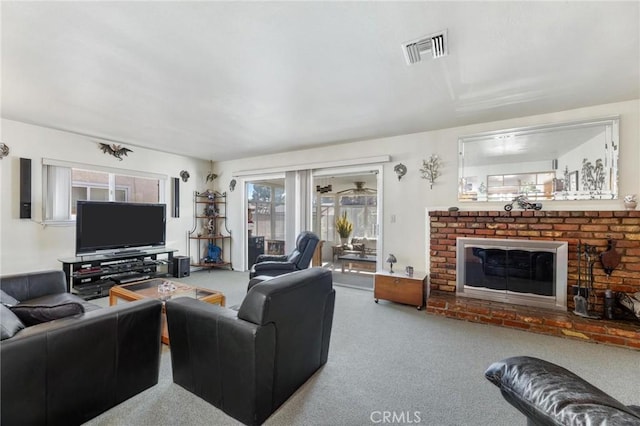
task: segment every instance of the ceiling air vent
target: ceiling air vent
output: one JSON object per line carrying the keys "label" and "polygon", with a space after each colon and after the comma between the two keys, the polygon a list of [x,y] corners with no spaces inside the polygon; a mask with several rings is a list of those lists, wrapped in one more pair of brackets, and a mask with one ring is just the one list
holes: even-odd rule
{"label": "ceiling air vent", "polygon": [[444,31],[417,39],[403,44],[402,46],[407,64],[411,65],[421,61],[423,56],[430,52],[433,58],[437,58],[445,56],[448,54],[447,41],[447,32],[445,29]]}

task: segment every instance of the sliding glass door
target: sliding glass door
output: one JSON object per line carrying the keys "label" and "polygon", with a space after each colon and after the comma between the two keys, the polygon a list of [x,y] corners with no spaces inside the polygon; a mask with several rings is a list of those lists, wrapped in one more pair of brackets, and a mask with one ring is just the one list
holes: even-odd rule
{"label": "sliding glass door", "polygon": [[247,206],[248,267],[251,268],[258,254],[272,254],[276,255],[285,254],[285,179],[270,179],[246,182]]}
{"label": "sliding glass door", "polygon": [[[378,221],[379,209],[378,172],[369,170],[358,172],[322,171],[315,174],[313,183],[316,194],[313,200],[313,229],[324,242],[322,257],[323,263],[327,265],[340,262],[339,256],[345,254],[359,254],[377,262],[379,225]],[[352,225],[352,231],[347,239],[347,247],[343,246],[335,224],[337,218],[345,214],[347,219]]]}

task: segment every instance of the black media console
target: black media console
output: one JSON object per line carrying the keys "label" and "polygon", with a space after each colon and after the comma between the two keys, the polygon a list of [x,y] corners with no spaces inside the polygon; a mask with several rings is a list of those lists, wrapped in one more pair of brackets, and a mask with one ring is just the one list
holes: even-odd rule
{"label": "black media console", "polygon": [[[106,255],[91,255],[60,259],[67,281],[67,290],[87,300],[107,296],[111,287],[115,285],[152,278],[170,276],[173,263],[173,254],[178,250],[162,248],[163,249],[154,249],[114,253]],[[166,259],[158,259],[158,255],[166,256]]]}

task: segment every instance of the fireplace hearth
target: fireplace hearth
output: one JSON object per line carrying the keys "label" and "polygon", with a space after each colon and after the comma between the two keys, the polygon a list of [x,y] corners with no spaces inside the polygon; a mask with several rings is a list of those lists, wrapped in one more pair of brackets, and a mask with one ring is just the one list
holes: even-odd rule
{"label": "fireplace hearth", "polygon": [[457,276],[456,295],[528,306],[567,310],[567,279],[568,243],[561,241],[547,241],[512,239],[476,238],[459,237],[457,241]]}

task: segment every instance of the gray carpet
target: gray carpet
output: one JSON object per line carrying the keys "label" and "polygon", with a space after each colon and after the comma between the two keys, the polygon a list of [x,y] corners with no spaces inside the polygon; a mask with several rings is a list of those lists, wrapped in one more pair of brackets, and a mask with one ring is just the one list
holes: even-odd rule
{"label": "gray carpet", "polygon": [[[640,396],[637,391],[640,382],[639,353],[635,351],[576,341],[433,316],[412,307],[383,301],[375,305],[371,292],[336,285],[336,307],[328,363],[322,368],[267,420],[266,425],[355,425],[380,424],[381,412],[388,411],[405,418],[404,424],[443,425],[512,425],[525,423],[524,417],[503,400],[498,389],[484,378],[483,372],[491,362],[513,355],[528,355],[540,357],[568,368],[624,403],[640,404]],[[159,384],[90,421],[87,425],[229,425],[238,423],[214,407],[172,383],[169,351],[165,348],[162,355]],[[246,291],[247,273],[226,271],[196,272],[181,281],[200,286],[222,290],[227,296],[227,306],[240,303]]]}
{"label": "gray carpet", "polygon": [[366,290],[373,291],[374,282],[373,281],[374,274],[370,272],[350,272],[340,273],[339,268],[333,272],[333,280],[335,285],[340,285],[340,286],[356,288]]}

